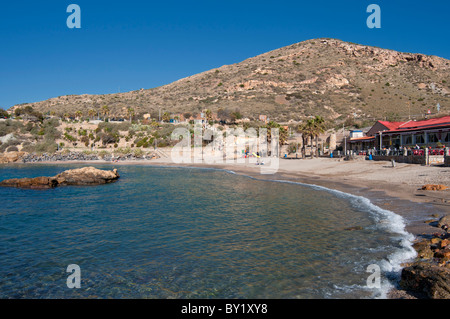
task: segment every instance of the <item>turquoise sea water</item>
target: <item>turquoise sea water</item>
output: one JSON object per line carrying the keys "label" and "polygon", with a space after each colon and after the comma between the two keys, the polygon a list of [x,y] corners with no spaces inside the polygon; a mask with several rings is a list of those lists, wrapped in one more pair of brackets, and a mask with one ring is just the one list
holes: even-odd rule
{"label": "turquoise sea water", "polygon": [[[117,166],[121,177],[117,183],[90,187],[62,187],[50,190],[31,190],[0,188],[0,298],[308,298],[383,298],[395,280],[401,262],[413,256],[409,234],[405,232],[402,219],[393,213],[374,206],[366,199],[331,190],[292,183],[259,180],[219,170],[141,166]],[[79,167],[75,165],[7,165],[0,168],[0,180],[17,177],[53,176],[64,170]],[[69,274],[66,270],[69,264],[77,264],[81,270],[81,288],[69,289],[65,283]],[[366,271],[371,263],[381,267],[381,288],[369,288],[366,284],[371,273]],[[109,165],[94,165],[99,168],[112,169]],[[359,226],[351,232],[345,228]]]}

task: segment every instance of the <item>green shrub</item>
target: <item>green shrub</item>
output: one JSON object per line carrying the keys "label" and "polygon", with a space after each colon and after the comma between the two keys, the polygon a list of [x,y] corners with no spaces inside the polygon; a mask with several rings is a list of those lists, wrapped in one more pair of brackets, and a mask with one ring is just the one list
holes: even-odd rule
{"label": "green shrub", "polygon": [[43,141],[45,142],[41,142],[34,145],[29,145],[22,147],[22,151],[30,153],[36,153],[40,154],[45,153],[49,153],[51,154],[56,152],[58,148],[57,144],[53,142],[49,141]]}
{"label": "green shrub", "polygon": [[69,141],[73,142],[77,140],[76,138],[75,138],[71,135],[67,133],[64,133],[64,137]]}

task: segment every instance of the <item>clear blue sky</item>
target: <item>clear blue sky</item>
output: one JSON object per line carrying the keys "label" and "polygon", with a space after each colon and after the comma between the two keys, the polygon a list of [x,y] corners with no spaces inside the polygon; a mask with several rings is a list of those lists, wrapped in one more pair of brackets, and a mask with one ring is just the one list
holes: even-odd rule
{"label": "clear blue sky", "polygon": [[[160,86],[184,77],[228,64],[236,63],[253,56],[291,44],[314,38],[327,37],[400,51],[429,54],[450,59],[450,1],[446,0],[359,0],[271,1],[259,0],[157,1],[53,0],[27,1],[3,1],[0,5],[0,107],[7,108],[15,104],[40,101],[53,97],[72,94],[106,94]],[[370,29],[366,26],[367,6],[373,3],[381,7],[381,29]],[[65,11],[70,3],[78,4],[81,9],[81,29],[69,29],[65,23],[69,14]]]}

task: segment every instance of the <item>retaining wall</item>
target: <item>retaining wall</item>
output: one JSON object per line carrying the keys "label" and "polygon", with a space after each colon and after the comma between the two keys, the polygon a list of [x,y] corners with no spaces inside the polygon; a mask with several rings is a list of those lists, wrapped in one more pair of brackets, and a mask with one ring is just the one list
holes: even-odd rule
{"label": "retaining wall", "polygon": [[413,155],[404,156],[398,155],[376,155],[372,156],[372,159],[376,161],[391,161],[393,158],[395,162],[401,163],[420,164],[425,165],[425,156]]}

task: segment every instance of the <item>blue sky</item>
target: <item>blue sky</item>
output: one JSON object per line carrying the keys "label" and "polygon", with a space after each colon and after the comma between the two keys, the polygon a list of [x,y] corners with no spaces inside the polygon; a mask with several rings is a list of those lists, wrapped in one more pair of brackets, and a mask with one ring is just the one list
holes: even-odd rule
{"label": "blue sky", "polygon": [[[49,0],[37,1],[3,1],[0,6],[0,107],[7,108],[18,103],[35,102],[62,95],[77,94],[104,94],[151,88],[170,83],[184,77],[228,64],[236,63],[253,56],[291,44],[314,38],[325,37],[401,51],[435,55],[450,59],[450,34],[449,29],[450,1],[444,0],[415,1],[393,0],[360,0],[272,1],[258,0],[161,1]],[[65,23],[69,14],[65,10],[73,2],[81,7],[81,29],[69,29]],[[381,29],[369,29],[366,24],[368,4],[379,4],[381,11]]]}

